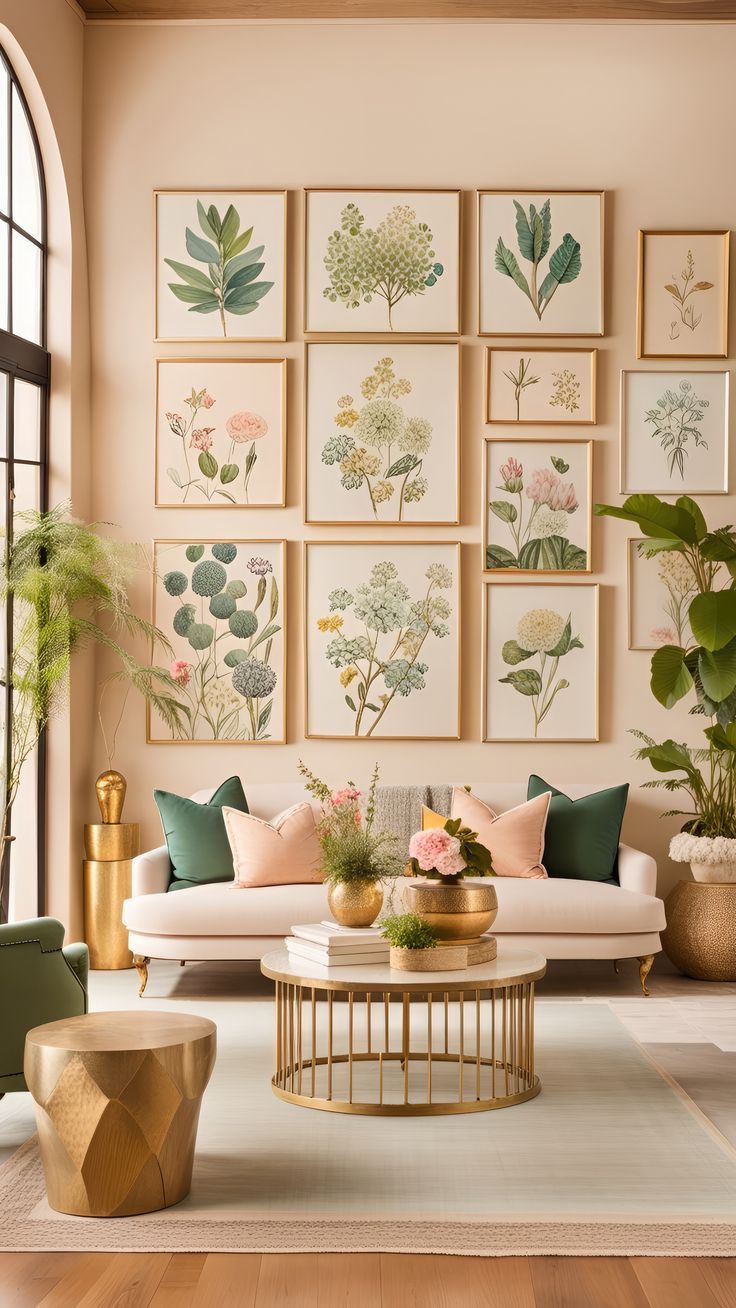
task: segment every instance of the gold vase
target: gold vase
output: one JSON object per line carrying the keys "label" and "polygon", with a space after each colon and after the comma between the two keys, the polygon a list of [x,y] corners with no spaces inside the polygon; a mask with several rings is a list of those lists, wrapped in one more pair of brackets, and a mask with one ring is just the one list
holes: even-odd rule
{"label": "gold vase", "polygon": [[406,887],[407,907],[416,913],[434,929],[439,940],[456,943],[473,944],[491,927],[497,915],[498,907],[496,892],[494,886],[484,881],[480,882],[460,880],[456,883],[446,885],[438,882],[410,881]]}
{"label": "gold vase", "polygon": [[95,787],[103,824],[119,824],[121,820],[127,787],[126,777],[114,770],[109,770],[100,774],[96,780]]}
{"label": "gold vase", "polygon": [[327,895],[329,908],[336,921],[343,926],[353,928],[366,928],[371,926],[380,912],[383,902],[383,890],[379,882],[352,881],[354,882],[340,882],[328,885]]}

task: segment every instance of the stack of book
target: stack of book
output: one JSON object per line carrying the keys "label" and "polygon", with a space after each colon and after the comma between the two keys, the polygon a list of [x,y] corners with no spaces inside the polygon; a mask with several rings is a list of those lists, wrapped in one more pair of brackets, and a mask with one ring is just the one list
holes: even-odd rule
{"label": "stack of book", "polygon": [[284,940],[289,956],[296,960],[301,959],[326,966],[368,965],[389,963],[389,944],[382,937],[378,928],[358,929],[344,928],[333,922],[324,921],[319,923],[296,925],[291,928],[292,935]]}

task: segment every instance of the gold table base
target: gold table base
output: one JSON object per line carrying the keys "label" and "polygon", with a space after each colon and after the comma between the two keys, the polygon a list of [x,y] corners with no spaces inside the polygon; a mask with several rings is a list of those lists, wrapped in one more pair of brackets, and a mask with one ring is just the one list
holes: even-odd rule
{"label": "gold table base", "polygon": [[139,827],[137,823],[87,824],[84,829],[85,859],[83,865],[85,938],[89,947],[91,968],[95,970],[122,970],[133,967],[133,956],[128,946],[128,933],[122,922],[123,901],[132,894],[132,860],[139,852]]}
{"label": "gold table base", "polygon": [[[466,991],[393,993],[401,1005],[400,1040],[391,1031],[391,994],[343,987],[336,1002],[334,989],[276,979],[276,1068],[271,1087],[278,1098],[304,1107],[349,1114],[387,1116],[447,1115],[493,1110],[524,1102],[539,1094],[542,1086],[534,1068],[534,981]],[[458,1069],[449,1098],[444,1084],[442,1098],[437,1095],[437,1079],[448,1064]],[[347,1031],[343,1031],[336,1019],[347,1011]],[[451,1003],[457,1007],[457,1024],[450,1021]],[[410,1077],[412,1066],[423,1073],[418,1079]]]}

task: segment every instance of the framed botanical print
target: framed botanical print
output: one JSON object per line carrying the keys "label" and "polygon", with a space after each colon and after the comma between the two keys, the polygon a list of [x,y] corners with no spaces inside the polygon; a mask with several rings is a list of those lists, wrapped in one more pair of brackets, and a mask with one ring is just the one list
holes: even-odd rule
{"label": "framed botanical print", "polygon": [[286,191],[228,191],[218,190],[155,191],[155,339],[161,341],[282,341],[286,339]]}
{"label": "framed botanical print", "polygon": [[639,235],[637,322],[637,357],[654,359],[701,358],[726,358],[728,353],[729,266],[730,234],[728,230],[704,231],[641,231]]}
{"label": "framed botanical print", "polygon": [[645,538],[633,538],[628,541],[628,647],[632,650],[655,650],[663,645],[690,646],[694,641],[688,618],[689,605],[697,590],[696,580],[683,554],[677,551],[664,551],[647,558],[645,548],[652,543]]}
{"label": "framed botanical print", "polygon": [[624,370],[622,374],[621,395],[620,489],[622,494],[645,492],[660,494],[722,494],[728,491],[728,455],[729,371],[666,371]]}
{"label": "framed botanical print", "polygon": [[312,188],[305,191],[305,314],[304,331],[309,334],[371,334],[458,335],[460,331],[460,190],[430,190]]}
{"label": "framed botanical print", "polygon": [[502,191],[478,191],[479,334],[486,336],[596,336],[603,335],[604,193],[600,191]]}
{"label": "framed botanical print", "polygon": [[286,400],[286,359],[201,359],[157,359],[155,504],[160,507],[189,508],[281,507],[285,504]]}
{"label": "framed botanical print", "polygon": [[500,438],[486,438],[484,513],[484,566],[487,571],[513,571],[539,573],[586,573],[591,571],[591,529],[592,441],[558,440],[524,440]]}
{"label": "framed botanical print", "polygon": [[598,741],[598,585],[590,583],[567,584],[487,582],[484,587],[484,677],[482,733],[484,741]]}
{"label": "framed botanical print", "polygon": [[285,540],[238,540],[233,538],[222,540],[155,540],[153,620],[168,637],[175,652],[170,674],[178,684],[182,713],[180,730],[173,734],[149,706],[147,737],[149,743],[206,744],[284,743],[286,646]]}
{"label": "framed botanical print", "polygon": [[596,423],[596,392],[597,350],[575,349],[556,350],[544,348],[529,350],[505,347],[486,347],[486,423],[541,425],[588,425]]}
{"label": "framed botanical print", "polygon": [[390,524],[457,525],[459,518],[459,345],[434,343],[389,343],[307,344],[305,471],[305,518],[307,522],[370,525]]}
{"label": "framed botanical print", "polygon": [[371,543],[354,540],[305,544],[305,594],[306,736],[312,738],[457,739],[460,733],[460,544],[434,541],[386,541]]}

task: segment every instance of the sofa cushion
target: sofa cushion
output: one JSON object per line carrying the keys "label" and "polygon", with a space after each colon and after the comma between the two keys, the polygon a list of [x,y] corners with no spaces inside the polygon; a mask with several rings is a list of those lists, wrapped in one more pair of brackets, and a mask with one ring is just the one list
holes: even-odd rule
{"label": "sofa cushion", "polygon": [[169,890],[188,888],[206,882],[233,881],[233,861],[222,814],[222,807],[226,805],[247,813],[248,807],[241,781],[238,777],[231,777],[220,785],[208,801],[201,803],[161,790],[154,790],[154,798],[159,811],[171,862],[171,879]]}
{"label": "sofa cushion", "polygon": [[318,882],[323,881],[321,844],[317,832],[314,810],[309,802],[292,805],[270,822],[227,806],[223,807],[223,816],[232,857],[236,886],[249,889],[268,886]]}
{"label": "sofa cushion", "polygon": [[619,839],[629,790],[628,783],[593,793],[573,800],[533,773],[528,780],[528,799],[550,792],[551,796],[545,834],[544,863],[550,877],[604,882],[615,879]]}
{"label": "sofa cushion", "polygon": [[479,842],[490,851],[494,870],[497,876],[536,879],[546,878],[547,874],[542,862],[546,821],[550,798],[548,794],[540,795],[527,802],[499,814],[465,789],[454,787],[452,794],[451,815],[453,819],[459,818],[464,825],[477,832]]}

